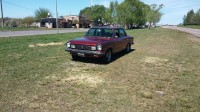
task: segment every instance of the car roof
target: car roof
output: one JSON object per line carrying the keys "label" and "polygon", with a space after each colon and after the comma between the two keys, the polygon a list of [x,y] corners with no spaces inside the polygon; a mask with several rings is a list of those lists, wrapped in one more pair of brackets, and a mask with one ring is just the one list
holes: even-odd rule
{"label": "car roof", "polygon": [[103,26],[99,26],[97,27],[91,27],[94,28],[100,28],[113,29],[124,29],[121,27],[115,27]]}

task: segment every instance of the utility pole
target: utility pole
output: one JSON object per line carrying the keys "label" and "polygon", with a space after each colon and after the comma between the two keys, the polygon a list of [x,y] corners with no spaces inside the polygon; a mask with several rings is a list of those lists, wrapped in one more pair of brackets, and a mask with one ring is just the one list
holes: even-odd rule
{"label": "utility pole", "polygon": [[93,4],[93,0],[90,0],[90,6],[91,8]]}
{"label": "utility pole", "polygon": [[56,21],[57,33],[59,33],[58,26],[58,17],[57,4],[57,0],[56,1]]}
{"label": "utility pole", "polygon": [[3,12],[2,0],[0,0],[1,2],[1,13],[2,25],[2,29],[4,27],[4,23]]}

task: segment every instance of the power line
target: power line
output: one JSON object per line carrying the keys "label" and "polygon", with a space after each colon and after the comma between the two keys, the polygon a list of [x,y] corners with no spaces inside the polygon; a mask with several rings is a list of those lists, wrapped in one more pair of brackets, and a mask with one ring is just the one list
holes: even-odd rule
{"label": "power line", "polygon": [[33,11],[36,11],[33,9],[22,6],[9,2],[2,0],[4,3],[18,7],[26,9]]}

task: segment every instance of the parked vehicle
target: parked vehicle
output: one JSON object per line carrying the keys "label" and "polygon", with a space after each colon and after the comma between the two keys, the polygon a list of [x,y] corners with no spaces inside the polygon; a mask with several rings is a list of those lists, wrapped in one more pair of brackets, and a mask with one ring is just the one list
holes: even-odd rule
{"label": "parked vehicle", "polygon": [[66,43],[66,51],[70,52],[72,56],[73,59],[76,59],[80,57],[85,57],[102,58],[106,63],[110,63],[112,60],[112,55],[123,50],[127,52],[130,52],[131,48],[131,45],[134,44],[134,40],[133,37],[127,35],[127,34],[123,28],[104,27],[96,27],[94,28],[90,28],[84,37],[71,40]]}

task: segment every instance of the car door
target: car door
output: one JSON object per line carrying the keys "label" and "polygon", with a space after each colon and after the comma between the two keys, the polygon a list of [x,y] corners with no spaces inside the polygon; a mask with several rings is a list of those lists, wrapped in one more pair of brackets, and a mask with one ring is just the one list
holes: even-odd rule
{"label": "car door", "polygon": [[115,29],[114,32],[114,52],[117,52],[121,51],[123,46],[122,47],[123,42],[123,38],[121,38],[119,29]]}
{"label": "car door", "polygon": [[125,31],[123,31],[125,30],[121,28],[120,30],[119,28],[119,33],[121,40],[121,44],[120,42],[121,46],[121,50],[124,50],[126,48],[128,41],[128,39]]}

